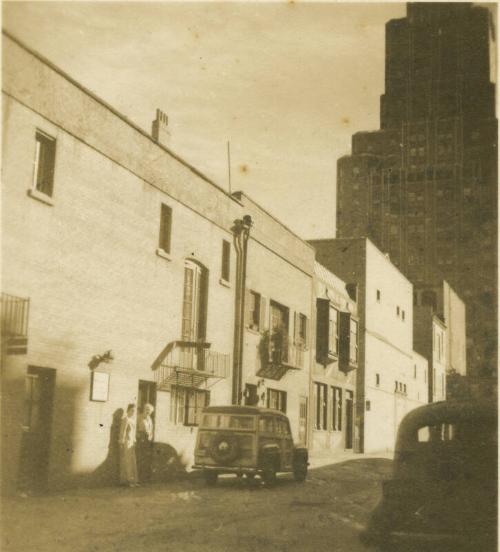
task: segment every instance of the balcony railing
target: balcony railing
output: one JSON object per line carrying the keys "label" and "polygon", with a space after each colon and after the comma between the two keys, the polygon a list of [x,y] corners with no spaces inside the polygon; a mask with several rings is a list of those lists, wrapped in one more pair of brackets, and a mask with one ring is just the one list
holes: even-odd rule
{"label": "balcony railing", "polygon": [[292,341],[287,334],[279,331],[264,336],[260,345],[260,368],[257,375],[271,379],[280,380],[288,370],[293,369],[297,370],[304,368],[304,360],[305,354],[303,346]]}
{"label": "balcony railing", "polygon": [[152,367],[155,373],[155,381],[160,388],[167,389],[174,385],[197,388],[210,378],[220,379],[228,377],[230,366],[230,355],[210,350],[210,343],[204,343],[184,341],[176,341],[169,344],[155,362]]}
{"label": "balcony railing", "polygon": [[22,298],[2,293],[1,298],[1,332],[3,345],[7,354],[26,354],[27,350],[28,334],[29,310],[30,302],[28,298]]}

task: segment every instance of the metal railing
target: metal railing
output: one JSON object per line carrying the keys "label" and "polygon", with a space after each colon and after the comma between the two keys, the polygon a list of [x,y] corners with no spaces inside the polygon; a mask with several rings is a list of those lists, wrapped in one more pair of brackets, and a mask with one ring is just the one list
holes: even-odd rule
{"label": "metal railing", "polygon": [[21,298],[3,293],[1,295],[1,334],[5,337],[27,337],[28,333],[29,307],[29,299],[25,298]]}
{"label": "metal railing", "polygon": [[282,365],[299,369],[304,367],[304,348],[298,344],[293,343],[287,335],[280,334],[277,339],[274,339],[272,335],[269,341],[269,362],[274,365]]}
{"label": "metal railing", "polygon": [[29,312],[30,299],[26,298],[22,298],[2,293],[1,296],[1,322],[2,350],[9,354],[27,354],[28,334]]}
{"label": "metal railing", "polygon": [[210,344],[184,341],[174,341],[167,346],[161,359],[153,369],[155,373],[155,380],[159,386],[180,385],[196,387],[209,378],[215,378],[220,379],[228,377],[230,366],[230,355],[210,350]]}

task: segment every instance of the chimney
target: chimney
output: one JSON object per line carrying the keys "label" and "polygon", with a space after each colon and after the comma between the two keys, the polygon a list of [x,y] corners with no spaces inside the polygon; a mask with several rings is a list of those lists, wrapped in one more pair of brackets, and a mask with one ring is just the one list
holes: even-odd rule
{"label": "chimney", "polygon": [[168,116],[163,112],[159,108],[156,111],[156,119],[152,123],[152,135],[153,139],[163,145],[168,146],[170,142],[170,132],[168,128]]}

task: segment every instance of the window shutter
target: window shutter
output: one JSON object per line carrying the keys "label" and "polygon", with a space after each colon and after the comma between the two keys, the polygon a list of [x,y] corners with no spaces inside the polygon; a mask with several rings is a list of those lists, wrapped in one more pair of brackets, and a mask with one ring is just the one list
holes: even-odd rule
{"label": "window shutter", "polygon": [[293,339],[294,345],[295,345],[299,344],[300,338],[300,315],[298,312],[294,312],[294,332]]}
{"label": "window shutter", "polygon": [[307,350],[309,348],[310,336],[310,321],[306,316],[305,318],[305,339],[304,348]]}
{"label": "window shutter", "polygon": [[350,344],[350,326],[351,316],[349,312],[340,312],[339,344],[339,369],[347,371],[349,370]]}
{"label": "window shutter", "polygon": [[328,299],[317,299],[317,322],[316,355],[317,361],[322,364],[327,364],[328,350],[329,324],[329,313],[330,303]]}
{"label": "window shutter", "polygon": [[260,304],[259,325],[259,329],[261,332],[267,329],[268,327],[267,320],[266,315],[267,317],[267,299],[263,296],[261,294],[260,299]]}

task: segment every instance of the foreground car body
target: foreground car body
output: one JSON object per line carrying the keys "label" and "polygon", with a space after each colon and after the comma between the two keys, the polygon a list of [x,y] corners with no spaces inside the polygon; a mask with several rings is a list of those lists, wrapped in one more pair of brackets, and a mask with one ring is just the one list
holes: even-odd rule
{"label": "foreground car body", "polygon": [[204,409],[201,424],[198,431],[195,453],[195,462],[193,469],[202,469],[207,483],[214,484],[219,474],[228,473],[245,474],[250,477],[260,475],[266,483],[272,484],[278,472],[293,472],[296,480],[303,481],[307,476],[308,456],[307,448],[294,446],[288,418],[280,412],[268,409],[246,406],[212,406]]}
{"label": "foreground car body", "polygon": [[361,537],[366,544],[379,545],[383,550],[400,549],[404,542],[405,549],[441,551],[439,550],[472,550],[491,551],[496,550],[497,502],[497,413],[495,405],[489,403],[449,401],[424,406],[409,413],[402,421],[398,433],[395,453],[393,478],[383,484],[383,498],[373,514],[366,532]]}

